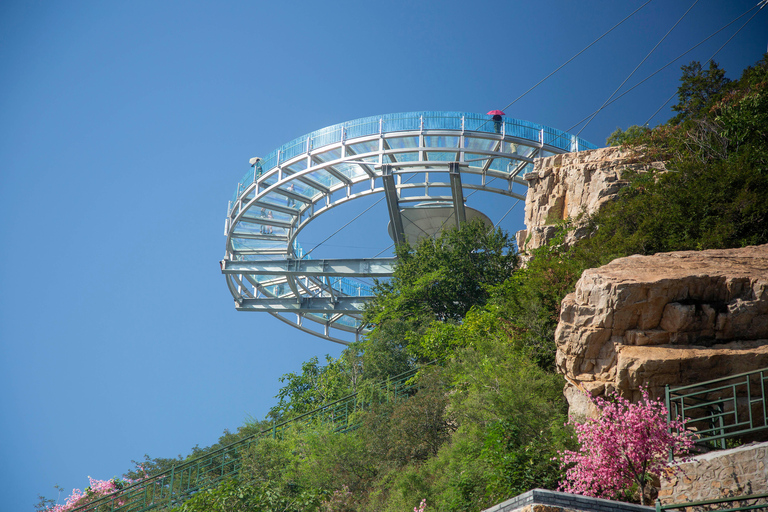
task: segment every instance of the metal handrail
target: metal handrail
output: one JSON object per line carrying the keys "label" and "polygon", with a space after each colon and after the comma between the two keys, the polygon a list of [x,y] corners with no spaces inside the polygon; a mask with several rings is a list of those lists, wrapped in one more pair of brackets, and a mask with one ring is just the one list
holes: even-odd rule
{"label": "metal handrail", "polygon": [[687,420],[686,428],[696,430],[698,444],[709,444],[719,441],[720,449],[726,448],[725,439],[741,436],[754,432],[768,430],[768,367],[749,372],[684,386],[665,387],[665,395],[669,421],[676,417]]}
{"label": "metal handrail", "polygon": [[71,512],[141,512],[164,506],[174,506],[178,505],[199,491],[213,486],[226,478],[236,475],[242,467],[243,456],[261,439],[267,437],[278,438],[291,426],[314,423],[334,425],[333,432],[342,433],[358,428],[358,424],[350,420],[353,413],[367,409],[375,403],[389,402],[407,396],[413,387],[410,381],[423,366],[380,382],[372,387],[370,397],[361,398],[361,390],[280,423],[274,423],[271,427],[226,446],[174,466],[170,469],[152,476],[76,508]]}
{"label": "metal handrail", "polygon": [[[568,151],[577,150],[596,149],[597,146],[581,138],[553,128],[523,120],[504,117],[500,127],[495,123],[492,116],[482,114],[450,111],[425,111],[390,114],[362,118],[341,123],[317,130],[286,143],[270,153],[261,160],[260,170],[265,173],[284,161],[308,150],[315,150],[325,146],[340,142],[346,137],[350,139],[378,134],[420,130],[424,121],[428,121],[426,129],[437,130],[465,131],[487,133],[500,133],[528,141],[538,146],[542,144]],[[239,182],[237,196],[243,187],[253,181],[255,169],[251,168]]]}
{"label": "metal handrail", "polygon": [[[736,501],[756,500],[768,498],[768,493],[764,494],[760,494],[744,495],[732,497],[727,497],[710,500],[694,502],[668,504],[663,506],[657,498],[656,505],[656,512],[661,512],[674,509],[686,509],[690,507],[700,507],[708,505],[716,505],[724,503],[730,503]],[[764,508],[768,509],[768,503],[755,503],[757,504],[743,506],[732,508],[727,508],[707,509],[707,512],[732,511],[737,511],[756,510],[760,508]]]}

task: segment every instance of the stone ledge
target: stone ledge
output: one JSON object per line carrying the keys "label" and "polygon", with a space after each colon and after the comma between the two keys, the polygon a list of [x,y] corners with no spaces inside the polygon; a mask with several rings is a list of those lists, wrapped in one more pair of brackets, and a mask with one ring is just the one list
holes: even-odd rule
{"label": "stone ledge", "polygon": [[652,507],[644,506],[615,501],[541,489],[534,489],[487,509],[482,512],[510,512],[536,505],[542,505],[570,511],[589,512],[650,512],[656,510]]}

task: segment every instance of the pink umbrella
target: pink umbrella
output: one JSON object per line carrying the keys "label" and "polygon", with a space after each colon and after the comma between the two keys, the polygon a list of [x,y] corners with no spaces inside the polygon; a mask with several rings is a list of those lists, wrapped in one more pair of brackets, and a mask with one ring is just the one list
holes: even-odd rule
{"label": "pink umbrella", "polygon": [[498,110],[492,110],[487,113],[487,115],[493,115],[491,116],[500,115],[504,115],[506,114],[502,111]]}

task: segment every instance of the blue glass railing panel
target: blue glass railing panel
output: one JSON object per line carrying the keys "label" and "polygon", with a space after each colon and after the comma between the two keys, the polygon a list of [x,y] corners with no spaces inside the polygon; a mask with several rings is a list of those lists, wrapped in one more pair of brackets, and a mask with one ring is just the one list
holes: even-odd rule
{"label": "blue glass railing panel", "polygon": [[520,120],[507,120],[504,124],[504,129],[505,135],[530,140],[538,142],[540,131],[542,127],[540,125],[526,121]]}
{"label": "blue glass railing panel", "polygon": [[303,159],[289,166],[284,168],[288,170],[295,172],[299,172],[304,170],[307,169],[307,159]]}
{"label": "blue glass railing panel", "polygon": [[425,136],[424,138],[426,147],[441,148],[458,148],[459,142],[459,137],[445,136]]}
{"label": "blue glass railing panel", "polygon": [[426,152],[426,158],[431,161],[456,161],[456,152]]}
{"label": "blue glass railing panel", "polygon": [[352,178],[358,177],[367,174],[362,167],[356,164],[342,164],[334,166],[334,168],[346,176]]}
{"label": "blue glass railing panel", "polygon": [[530,146],[519,144],[506,143],[504,146],[503,151],[508,153],[513,154],[519,155],[526,158],[531,156],[535,152],[537,148]]}
{"label": "blue glass railing panel", "polygon": [[493,170],[504,172],[511,172],[510,164],[514,161],[506,158],[496,158],[492,163],[489,168]]}
{"label": "blue glass railing panel", "polygon": [[312,142],[311,146],[314,148],[320,148],[327,145],[336,143],[341,141],[343,133],[344,127],[340,124],[317,131],[312,133],[311,138]]}
{"label": "blue glass railing panel", "polygon": [[571,142],[571,137],[568,133],[549,127],[544,127],[544,144],[550,145],[568,151],[570,150]]}
{"label": "blue glass railing panel", "polygon": [[379,143],[378,141],[367,141],[363,142],[350,145],[349,148],[355,155],[369,153],[378,151]]}
{"label": "blue glass railing panel", "polygon": [[[574,139],[567,133],[523,120],[504,118],[500,121],[494,121],[491,116],[482,114],[448,111],[444,112],[424,111],[373,116],[354,120],[324,128],[298,138],[285,144],[265,157],[258,168],[249,170],[239,183],[236,196],[258,176],[276,166],[279,160],[283,162],[300,154],[308,149],[315,150],[330,144],[338,143],[345,135],[349,139],[377,134],[381,131],[387,133],[401,131],[427,130],[440,129],[461,130],[463,121],[463,128],[468,131],[491,133],[502,133],[506,135],[539,143],[542,130],[545,143],[566,151],[574,149],[595,149],[597,146],[579,138]],[[378,145],[375,140],[368,143],[352,145],[356,154],[378,150]]]}
{"label": "blue glass railing panel", "polygon": [[394,149],[398,149],[417,148],[419,145],[419,138],[416,136],[409,137],[402,137],[390,138],[386,140],[390,148]]}
{"label": "blue glass railing panel", "polygon": [[346,123],[346,135],[348,139],[354,139],[352,138],[362,137],[379,133],[380,123],[380,118],[378,117],[364,118]]}
{"label": "blue glass railing panel", "polygon": [[533,171],[534,165],[533,163],[527,163],[518,173],[518,175],[522,175]]}
{"label": "blue glass railing panel", "polygon": [[491,151],[495,145],[497,141],[485,139],[473,138],[466,138],[466,149],[470,150],[474,149],[486,151]]}
{"label": "blue glass railing panel", "polygon": [[387,132],[408,131],[419,130],[421,126],[421,115],[413,115],[413,113],[406,113],[404,114],[391,114],[383,116],[383,131]]}
{"label": "blue glass railing panel", "polygon": [[341,148],[335,148],[328,151],[313,154],[314,158],[322,162],[327,162],[341,158]]}
{"label": "blue glass railing panel", "polygon": [[320,170],[309,173],[306,176],[324,185],[329,188],[341,183],[341,180],[328,173],[328,171],[323,170]]}
{"label": "blue glass railing panel", "polygon": [[[390,158],[396,158],[396,162],[409,162],[418,161],[419,157],[417,152],[409,152],[407,153],[399,153],[396,155],[390,155]],[[392,160],[392,163],[395,163],[395,160]]]}
{"label": "blue glass railing panel", "polygon": [[498,133],[497,126],[494,122],[491,116],[479,114],[470,114],[468,113],[464,115],[464,129],[468,131],[484,132],[489,133]]}
{"label": "blue glass railing panel", "polygon": [[233,238],[232,243],[233,248],[237,251],[253,251],[269,249],[283,249],[287,246],[284,242],[276,241]]}
{"label": "blue glass railing panel", "polygon": [[437,129],[461,130],[462,126],[461,116],[444,115],[447,113],[439,112],[424,112],[424,130]]}
{"label": "blue glass railing panel", "polygon": [[578,141],[579,151],[585,150],[596,149],[598,148],[598,146],[579,137],[577,139]]}
{"label": "blue glass railing panel", "polygon": [[470,167],[480,168],[484,166],[490,158],[486,155],[469,153],[465,153],[465,160]]}
{"label": "blue glass railing panel", "polygon": [[[306,136],[290,142],[280,147],[280,162],[286,162],[299,155],[306,153],[307,145]],[[270,168],[277,164],[276,158],[274,164]],[[267,169],[267,163],[263,164]]]}

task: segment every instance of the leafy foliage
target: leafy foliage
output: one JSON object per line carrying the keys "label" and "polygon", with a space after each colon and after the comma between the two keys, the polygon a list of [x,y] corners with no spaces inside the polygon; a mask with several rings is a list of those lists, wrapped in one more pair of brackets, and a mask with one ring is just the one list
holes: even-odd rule
{"label": "leafy foliage", "polygon": [[481,221],[466,223],[462,228],[446,230],[436,238],[422,238],[415,248],[403,243],[397,247],[398,264],[391,282],[378,282],[375,288],[376,298],[367,309],[365,317],[368,323],[377,326],[389,320],[418,319],[445,321],[460,321],[473,306],[485,304],[490,295],[490,286],[503,282],[515,267],[516,259],[512,240],[498,228],[489,230]]}
{"label": "leafy foliage", "polygon": [[646,127],[637,125],[632,125],[625,131],[619,127],[607,138],[606,143],[607,146],[617,146],[631,144],[649,133],[650,129]]}
{"label": "leafy foliage", "polygon": [[[582,259],[590,266],[605,263],[618,256],[672,251],[736,247],[768,243],[768,56],[746,71],[739,81],[728,83],[714,63],[706,73],[693,64],[685,69],[678,110],[685,114],[673,119],[669,125],[659,127],[633,139],[633,143],[639,145],[649,161],[666,160],[667,171],[635,175],[616,201],[606,206],[589,220],[594,236],[582,242],[568,257]],[[589,254],[598,255],[597,261],[585,261]]]}
{"label": "leafy foliage", "polygon": [[[234,432],[225,431],[216,445],[194,449],[187,458],[207,453],[266,427],[274,421],[288,419],[353,392],[372,393],[372,384],[435,359],[440,363],[417,374],[413,397],[357,412],[360,428],[340,436],[328,426],[314,424],[291,430],[281,439],[261,439],[248,454],[238,478],[197,494],[182,506],[183,511],[296,510],[403,512],[422,499],[441,511],[479,510],[534,487],[555,488],[567,469],[552,461],[558,452],[577,454],[566,419],[562,377],[555,373],[554,333],[563,297],[572,291],[582,272],[621,256],[687,249],[726,248],[768,242],[768,55],[731,83],[713,62],[705,71],[697,62],[684,67],[675,118],[668,124],[651,129],[635,126],[613,132],[608,143],[635,147],[649,162],[664,161],[667,170],[634,174],[617,199],[586,220],[591,236],[571,246],[564,244],[567,223],[553,242],[537,250],[525,269],[515,269],[516,257],[508,235],[474,223],[413,246],[398,247],[399,264],[392,281],[376,283],[377,298],[364,315],[372,330],[366,338],[349,346],[339,358],[309,359],[299,371],[284,375],[276,404],[265,421],[250,421]],[[134,479],[166,470],[183,459],[146,458],[126,475]],[[618,456],[600,461],[593,473],[597,474],[622,457]],[[635,482],[642,487],[647,479],[634,473]],[[582,492],[614,492],[598,486]],[[50,508],[51,500],[42,499],[40,507]]]}
{"label": "leafy foliage", "polygon": [[672,124],[678,124],[688,120],[698,118],[730,81],[725,75],[725,71],[719,68],[716,62],[710,60],[708,69],[704,70],[700,62],[694,61],[689,64],[682,66],[681,84],[678,90],[678,103],[672,107],[672,110],[679,113],[672,120]]}

